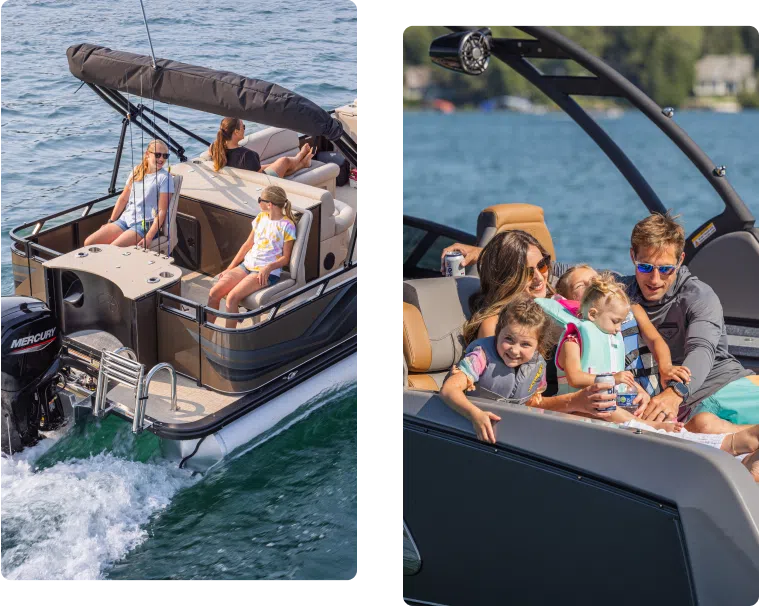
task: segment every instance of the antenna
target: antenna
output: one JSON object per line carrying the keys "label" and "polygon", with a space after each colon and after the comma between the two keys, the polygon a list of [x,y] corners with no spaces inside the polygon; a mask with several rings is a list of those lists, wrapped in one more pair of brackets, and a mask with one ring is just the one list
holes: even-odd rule
{"label": "antenna", "polygon": [[152,61],[152,65],[153,69],[157,69],[157,66],[151,38],[150,35],[148,24],[144,7],[143,0],[140,0],[141,7],[144,21],[147,33],[149,43],[151,51]]}

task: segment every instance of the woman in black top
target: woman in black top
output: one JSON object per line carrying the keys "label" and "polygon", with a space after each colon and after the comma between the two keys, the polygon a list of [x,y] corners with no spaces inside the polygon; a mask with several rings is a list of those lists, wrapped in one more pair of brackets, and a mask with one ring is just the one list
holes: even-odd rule
{"label": "woman in black top", "polygon": [[310,166],[313,154],[309,144],[305,144],[300,150],[296,156],[279,158],[270,164],[262,166],[258,155],[255,151],[239,146],[239,142],[245,135],[245,126],[241,119],[233,118],[223,118],[214,143],[210,146],[209,151],[214,163],[214,170],[218,171],[225,166],[258,172],[263,172],[271,176],[283,178],[302,169]]}

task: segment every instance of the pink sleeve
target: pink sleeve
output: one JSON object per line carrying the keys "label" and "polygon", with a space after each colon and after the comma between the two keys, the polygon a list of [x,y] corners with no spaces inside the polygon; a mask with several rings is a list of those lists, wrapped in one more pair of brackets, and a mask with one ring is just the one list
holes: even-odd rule
{"label": "pink sleeve", "polygon": [[573,323],[569,323],[557,347],[556,360],[556,366],[561,370],[565,370],[560,365],[558,361],[562,347],[565,341],[570,340],[577,343],[580,347],[580,351],[582,356],[582,342],[578,327]]}

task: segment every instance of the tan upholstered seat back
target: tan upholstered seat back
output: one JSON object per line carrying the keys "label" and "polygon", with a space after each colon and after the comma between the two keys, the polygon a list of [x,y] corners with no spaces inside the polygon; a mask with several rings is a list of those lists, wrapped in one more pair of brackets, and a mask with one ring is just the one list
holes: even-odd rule
{"label": "tan upholstered seat back", "polygon": [[421,389],[432,389],[433,382],[438,389],[445,375],[452,365],[460,359],[464,348],[461,336],[463,325],[469,315],[468,299],[471,294],[479,288],[479,279],[472,277],[438,278],[404,281],[404,359],[408,369],[409,386]]}
{"label": "tan upholstered seat back", "polygon": [[477,224],[477,245],[483,247],[498,233],[509,230],[523,230],[536,238],[555,261],[556,255],[552,239],[545,222],[543,209],[535,205],[520,203],[492,205],[480,213]]}

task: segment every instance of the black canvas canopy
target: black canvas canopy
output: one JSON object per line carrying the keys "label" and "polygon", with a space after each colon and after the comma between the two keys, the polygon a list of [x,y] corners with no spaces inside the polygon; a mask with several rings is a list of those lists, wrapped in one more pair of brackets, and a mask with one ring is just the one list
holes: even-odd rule
{"label": "black canvas canopy", "polygon": [[233,117],[287,129],[313,136],[324,136],[331,140],[338,139],[342,133],[342,124],[313,102],[278,85],[228,72],[218,71],[165,59],[156,59],[157,68],[153,68],[151,57],[111,49],[91,44],[78,44],[68,48],[67,54],[70,72],[83,82],[132,95],[138,95],[159,102],[185,107],[223,116]]}

